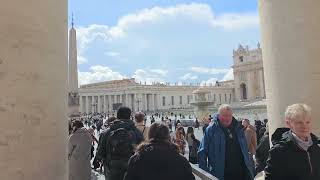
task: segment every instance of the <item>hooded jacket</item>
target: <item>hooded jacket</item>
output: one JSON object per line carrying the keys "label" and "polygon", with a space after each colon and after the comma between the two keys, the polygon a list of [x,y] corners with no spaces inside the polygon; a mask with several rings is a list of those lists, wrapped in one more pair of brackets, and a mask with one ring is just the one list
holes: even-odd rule
{"label": "hooded jacket", "polygon": [[[204,170],[210,173],[214,176],[221,180],[224,180],[225,162],[226,142],[226,138],[223,129],[220,125],[218,116],[214,116],[214,118],[209,126],[206,128],[205,133],[200,145],[198,153],[199,163],[199,167]],[[235,118],[233,118],[232,123],[234,127],[238,142],[240,146],[241,152],[243,156],[244,163],[249,173],[249,179],[253,179],[253,165],[249,158],[248,149],[246,139],[243,131],[240,127]]]}
{"label": "hooded jacket", "polygon": [[293,136],[292,131],[288,131],[283,133],[280,140],[274,138],[279,138],[279,131],[277,136],[272,135],[272,142],[274,145],[269,152],[269,156],[267,162],[266,169],[265,167],[266,180],[284,180],[288,179],[293,180],[320,180],[320,154],[319,139],[315,135],[311,134],[311,138],[313,143],[306,151],[299,146]]}

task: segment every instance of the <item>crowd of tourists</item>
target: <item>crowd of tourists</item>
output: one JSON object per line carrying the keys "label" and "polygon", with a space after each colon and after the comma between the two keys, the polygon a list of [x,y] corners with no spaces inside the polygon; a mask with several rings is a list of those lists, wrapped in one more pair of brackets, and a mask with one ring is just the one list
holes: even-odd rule
{"label": "crowd of tourists", "polygon": [[[234,118],[231,106],[224,104],[219,107],[218,112],[204,120],[202,126],[203,136],[200,142],[195,135],[195,130],[201,125],[197,120],[193,126],[184,127],[176,118],[172,121],[169,117],[156,114],[150,116],[150,124],[146,124],[146,114],[142,112],[132,113],[129,107],[120,107],[115,115],[101,114],[94,114],[86,115],[81,119],[72,121],[70,125],[69,148],[69,180],[90,180],[92,169],[103,172],[106,180],[143,180],[147,179],[164,180],[184,180],[195,179],[190,163],[194,164],[221,180],[253,180],[258,173],[262,172],[267,180],[315,180],[320,179],[320,147],[319,140],[311,131],[312,120],[310,106],[303,104],[295,104],[288,106],[285,112],[285,118],[286,128],[278,128],[269,138],[269,127],[267,119],[260,121],[256,120],[252,125],[250,120],[246,119],[239,121]],[[155,117],[160,118],[160,121],[156,121]],[[271,138],[271,145],[269,140]]]}

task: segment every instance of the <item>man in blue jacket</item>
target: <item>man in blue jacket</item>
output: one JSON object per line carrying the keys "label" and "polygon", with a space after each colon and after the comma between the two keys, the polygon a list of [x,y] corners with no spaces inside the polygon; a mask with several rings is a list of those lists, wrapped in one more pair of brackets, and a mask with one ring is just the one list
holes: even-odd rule
{"label": "man in blue jacket", "polygon": [[200,146],[198,154],[199,162],[199,167],[204,170],[210,173],[214,176],[221,180],[253,180],[254,176],[253,169],[253,165],[249,158],[248,149],[246,139],[243,131],[240,125],[232,115],[232,110],[230,105],[223,104],[219,107],[218,111],[218,115],[214,117],[211,123],[206,130]]}

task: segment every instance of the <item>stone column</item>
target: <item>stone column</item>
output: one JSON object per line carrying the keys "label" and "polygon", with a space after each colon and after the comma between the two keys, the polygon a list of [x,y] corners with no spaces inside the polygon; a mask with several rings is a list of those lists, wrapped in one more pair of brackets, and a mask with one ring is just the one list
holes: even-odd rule
{"label": "stone column", "polygon": [[98,95],[98,101],[97,110],[99,114],[101,111],[101,105],[102,107],[101,98],[100,97],[102,96]]}
{"label": "stone column", "polygon": [[106,98],[107,107],[105,108],[107,108],[107,112],[110,112],[110,95],[108,95],[106,96],[107,100]]}
{"label": "stone column", "polygon": [[95,96],[91,96],[91,105],[90,103],[91,107],[90,108],[92,113],[94,113],[95,104],[94,106],[95,102]]}
{"label": "stone column", "polygon": [[108,95],[108,102],[109,112],[112,112],[112,104],[111,95]]}
{"label": "stone column", "polygon": [[83,112],[83,96],[81,96],[80,95],[79,100],[80,109],[79,109],[82,114]]}
{"label": "stone column", "polygon": [[122,94],[120,94],[120,103],[123,103],[122,96]]}
{"label": "stone column", "polygon": [[150,99],[150,110],[153,111],[154,111],[154,94],[151,94],[149,95]]}
{"label": "stone column", "polygon": [[266,85],[266,90],[268,114],[268,118],[270,122],[270,134],[272,134],[276,128],[285,126],[284,119],[284,112],[287,106],[296,103],[304,102],[313,108],[312,115],[313,122],[312,123],[313,132],[320,136],[320,112],[316,109],[320,107],[320,59],[319,43],[320,37],[320,13],[319,9],[320,5],[320,0],[260,0],[259,5],[262,34],[262,48]]}
{"label": "stone column", "polygon": [[84,96],[86,97],[86,113],[89,113],[89,100],[88,96]]}
{"label": "stone column", "polygon": [[131,102],[132,106],[132,109],[130,109],[134,112],[135,112],[137,108],[136,103],[136,94],[132,94],[132,104]]}
{"label": "stone column", "polygon": [[100,96],[101,102],[101,112],[104,112],[105,107],[104,103],[105,105],[105,101],[104,97],[106,96],[102,95]]}
{"label": "stone column", "polygon": [[87,96],[88,100],[88,104],[87,102],[88,105],[87,110],[88,108],[88,113],[92,112],[92,96]]}
{"label": "stone column", "polygon": [[31,3],[30,1],[6,1],[1,3],[0,10],[0,37],[1,41],[0,46],[0,81],[1,85],[0,108],[1,119],[0,134],[0,174],[2,180],[40,179],[53,180],[68,180],[67,161],[67,141],[68,133],[66,128],[68,123],[67,114],[67,15],[67,1],[63,0],[59,1],[53,0],[36,0]]}
{"label": "stone column", "polygon": [[107,104],[107,96],[105,95],[103,96],[104,100],[104,108],[103,110],[106,114],[107,111],[107,107],[108,109]]}
{"label": "stone column", "polygon": [[145,92],[142,96],[142,105],[143,111],[146,111],[147,109],[147,105],[146,107],[147,103],[146,96]]}
{"label": "stone column", "polygon": [[126,99],[126,103],[125,106],[128,107],[129,105],[129,99],[128,101],[129,97],[128,94],[125,94]]}
{"label": "stone column", "polygon": [[155,111],[157,108],[157,95],[155,94],[153,94],[153,100],[154,98],[153,105],[153,110]]}
{"label": "stone column", "polygon": [[149,94],[145,94],[146,100],[146,110],[149,111],[150,111],[150,104],[149,101],[150,103],[149,98]]}

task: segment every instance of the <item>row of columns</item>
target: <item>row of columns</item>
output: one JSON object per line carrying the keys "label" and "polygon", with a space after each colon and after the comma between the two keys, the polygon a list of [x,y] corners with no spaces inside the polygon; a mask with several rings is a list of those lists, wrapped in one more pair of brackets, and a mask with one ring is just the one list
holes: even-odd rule
{"label": "row of columns", "polygon": [[84,113],[99,112],[97,113],[106,112],[112,112],[119,107],[116,106],[126,106],[132,109],[132,111],[154,111],[158,109],[159,109],[160,97],[158,94],[152,94],[144,93],[142,94],[126,94],[108,95],[80,96],[80,112]]}

